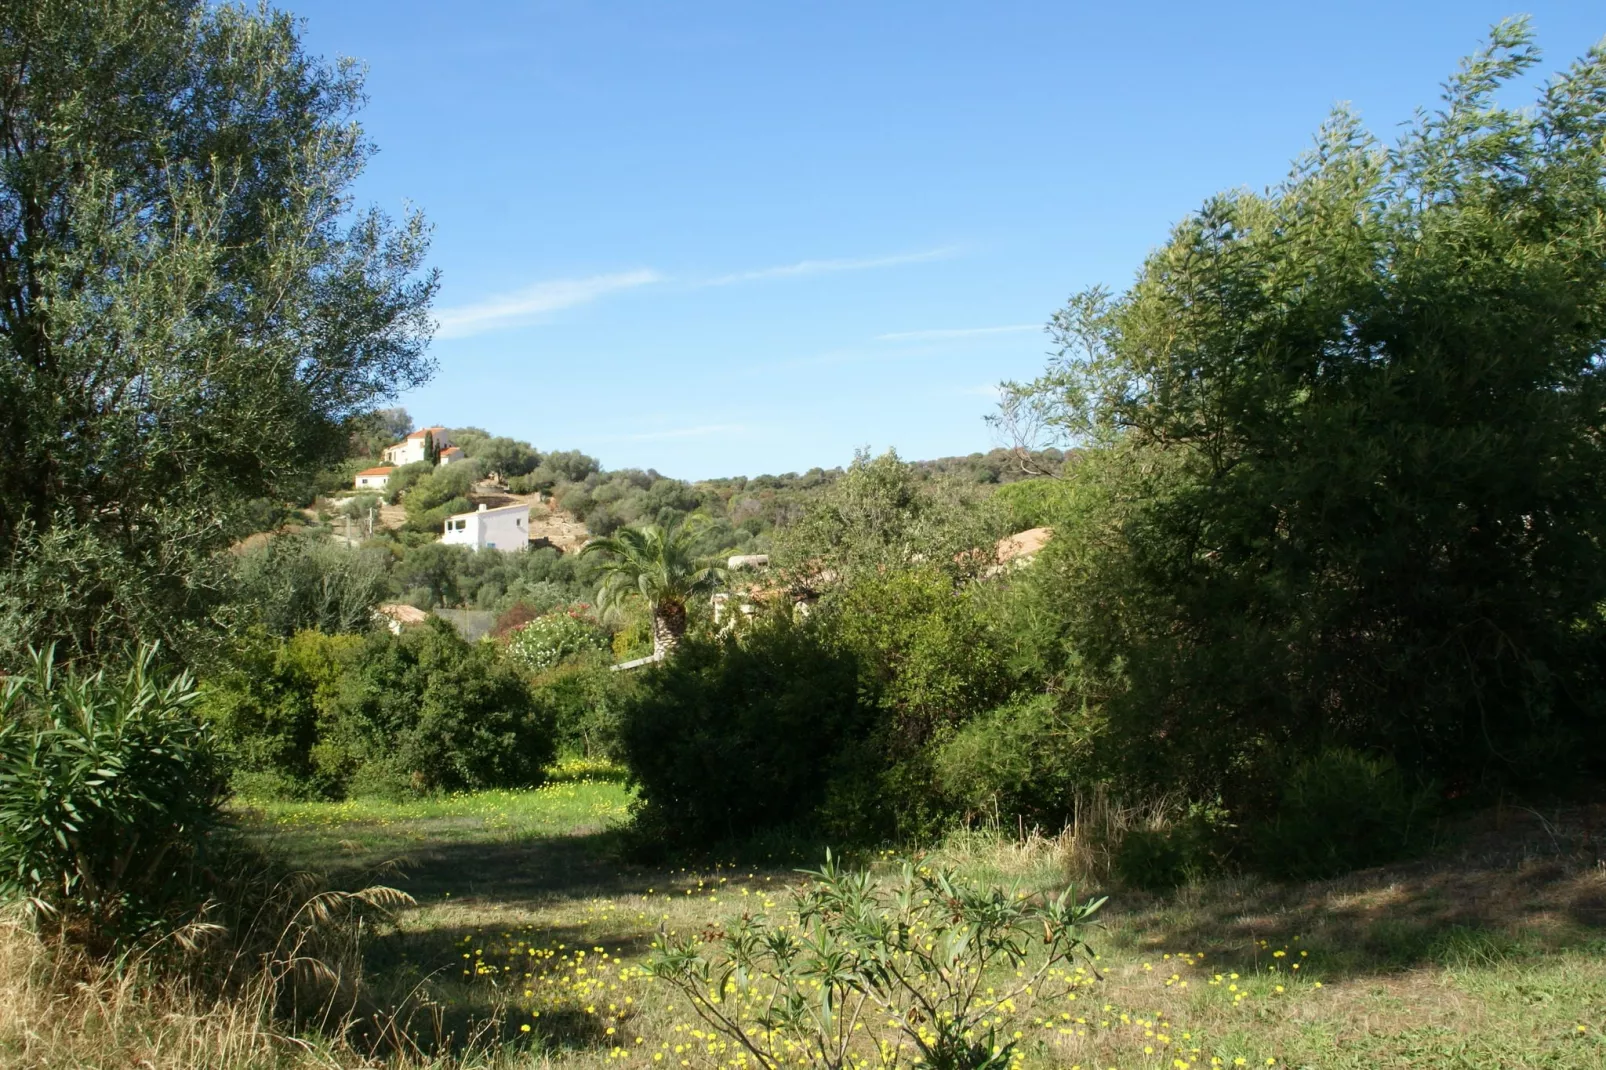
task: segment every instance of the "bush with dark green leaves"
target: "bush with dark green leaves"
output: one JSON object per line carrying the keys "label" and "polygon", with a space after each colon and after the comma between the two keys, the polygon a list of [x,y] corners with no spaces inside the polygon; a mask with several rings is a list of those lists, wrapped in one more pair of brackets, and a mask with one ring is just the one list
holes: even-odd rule
{"label": "bush with dark green leaves", "polygon": [[861,575],[838,593],[825,618],[835,641],[858,666],[860,701],[875,712],[873,731],[840,759],[853,772],[835,780],[822,816],[826,828],[838,842],[933,836],[956,818],[954,807],[943,796],[935,763],[940,746],[974,718],[1010,699],[1014,682],[974,586],[958,583],[944,566],[926,565],[916,568]]}
{"label": "bush with dark green leaves", "polygon": [[1253,809],[1273,795],[1279,756],[1333,745],[1390,754],[1410,773],[1457,783],[1467,791],[1550,790],[1606,770],[1606,438],[1600,431],[1606,404],[1606,49],[1596,47],[1544,84],[1533,108],[1508,106],[1506,91],[1535,74],[1540,55],[1524,21],[1503,23],[1391,145],[1375,140],[1347,110],[1337,113],[1279,186],[1219,194],[1178,224],[1123,295],[1090,290],[1054,317],[1059,352],[1039,380],[1011,391],[1003,413],[1052,427],[1102,459],[1075,466],[1073,482],[1105,484],[1100,511],[1040,574],[1064,596],[1058,673],[1105,676],[1111,686],[1088,692],[1105,710],[1131,780]]}
{"label": "bush with dark green leaves", "polygon": [[1271,876],[1313,880],[1392,861],[1431,844],[1437,829],[1438,797],[1431,785],[1414,783],[1391,759],[1342,748],[1328,748],[1294,764],[1282,780],[1277,802],[1270,815],[1252,826],[1248,832],[1255,867]]}
{"label": "bush with dark green leaves", "polygon": [[852,655],[829,643],[820,628],[777,620],[759,622],[736,640],[687,639],[669,661],[645,671],[637,692],[625,702],[621,718],[621,748],[641,796],[640,828],[665,842],[699,846],[747,837],[764,830],[807,823],[822,802],[843,751],[865,738],[874,726],[874,708],[858,699],[858,666]]}
{"label": "bush with dark green leaves", "polygon": [[6,678],[0,696],[0,899],[23,902],[39,918],[53,918],[71,936],[96,950],[106,950],[194,914],[204,894],[200,889],[210,834],[219,826],[227,766],[211,729],[194,716],[196,693],[188,675],[161,678],[154,647],[146,647],[126,670],[82,673],[57,667],[51,649],[39,654],[24,672]]}
{"label": "bush with dark green leaves", "polygon": [[552,720],[559,753],[593,759],[618,757],[620,752],[620,721],[622,710],[640,679],[637,674],[613,672],[606,654],[591,652],[564,661],[529,678],[535,704]]}
{"label": "bush with dark green leaves", "polygon": [[1098,769],[1093,765],[1097,728],[1088,712],[1078,707],[1068,710],[1059,695],[1036,694],[984,711],[945,737],[937,747],[933,762],[938,792],[949,805],[968,816],[994,815],[1054,827],[1069,817],[1076,790],[1095,780]]}
{"label": "bush with dark green leaves", "polygon": [[536,701],[522,672],[504,660],[493,642],[467,643],[444,621],[434,620],[396,636],[379,629],[360,639],[303,632],[287,641],[244,643],[232,669],[209,681],[205,713],[217,722],[236,757],[242,786],[276,795],[338,797],[355,794],[400,795],[446,791],[539,786],[556,751],[553,710]]}

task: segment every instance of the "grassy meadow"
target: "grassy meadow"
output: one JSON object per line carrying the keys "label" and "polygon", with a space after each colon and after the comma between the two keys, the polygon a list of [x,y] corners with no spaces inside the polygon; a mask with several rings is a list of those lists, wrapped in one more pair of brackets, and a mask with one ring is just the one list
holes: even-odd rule
{"label": "grassy meadow", "polygon": [[[1078,1068],[1289,1067],[1606,1067],[1606,871],[1595,858],[1590,830],[1598,813],[1516,811],[1486,814],[1458,829],[1429,860],[1298,886],[1231,880],[1192,885],[1166,896],[1088,886],[1112,897],[1088,938],[1097,954],[1068,997],[1049,1006],[995,1011],[1003,1035],[1018,1038],[1017,1066]],[[473,794],[424,802],[244,805],[239,814],[246,827],[302,865],[328,870],[337,884],[390,883],[416,900],[365,942],[370,1018],[352,1017],[350,1037],[381,1036],[389,1060],[518,1066],[555,1063],[723,1070],[755,1065],[640,969],[658,932],[711,933],[743,910],[785,911],[788,887],[800,878],[789,866],[641,867],[624,860],[619,832],[632,798],[615,769],[570,764],[538,791]],[[1072,829],[1056,837],[986,830],[952,838],[928,859],[1034,892],[1060,889],[1088,860]],[[337,1050],[304,1050],[287,1041],[274,1046],[286,1061],[351,1061]]]}

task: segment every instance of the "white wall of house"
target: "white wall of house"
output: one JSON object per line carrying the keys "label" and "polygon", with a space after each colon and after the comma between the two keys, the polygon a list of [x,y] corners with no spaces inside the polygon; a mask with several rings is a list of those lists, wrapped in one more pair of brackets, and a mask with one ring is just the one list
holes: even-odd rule
{"label": "white wall of house", "polygon": [[441,451],[438,460],[438,464],[444,466],[463,461],[465,457],[460,448],[456,447],[450,447]]}
{"label": "white wall of house", "polygon": [[452,445],[448,430],[442,427],[432,427],[413,432],[403,441],[385,449],[382,454],[386,463],[399,466],[419,462],[425,460],[425,434],[432,434],[434,443],[440,449]]}
{"label": "white wall of house", "polygon": [[489,509],[482,505],[477,511],[454,515],[445,520],[441,542],[449,544],[466,545],[476,550],[493,549],[505,552],[520,552],[528,549],[529,505],[518,505]]}
{"label": "white wall of house", "polygon": [[382,491],[387,486],[392,469],[387,469],[383,471],[367,471],[358,473],[354,482],[355,489],[360,490]]}

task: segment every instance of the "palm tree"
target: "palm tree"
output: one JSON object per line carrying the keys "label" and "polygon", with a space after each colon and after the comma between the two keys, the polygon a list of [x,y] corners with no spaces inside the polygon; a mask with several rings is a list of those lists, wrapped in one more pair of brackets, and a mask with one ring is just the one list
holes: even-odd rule
{"label": "palm tree", "polygon": [[699,553],[699,546],[708,526],[699,519],[662,526],[655,524],[621,529],[612,536],[595,539],[582,548],[581,555],[606,554],[601,566],[606,576],[598,595],[599,607],[605,607],[638,593],[647,603],[653,620],[654,658],[662,660],[681,640],[687,628],[687,603],[695,596],[715,590],[725,579],[725,570],[715,559]]}

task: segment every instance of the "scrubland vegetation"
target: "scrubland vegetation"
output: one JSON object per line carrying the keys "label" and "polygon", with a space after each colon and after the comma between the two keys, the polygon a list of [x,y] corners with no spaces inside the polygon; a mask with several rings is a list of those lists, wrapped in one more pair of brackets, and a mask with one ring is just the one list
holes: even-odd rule
{"label": "scrubland vegetation", "polygon": [[[0,472],[0,897],[0,1056],[20,1066],[514,1066],[553,1061],[728,1070],[885,1067],[1598,1066],[1606,1059],[1606,883],[1597,838],[1606,702],[1606,50],[1554,74],[1530,110],[1505,108],[1498,93],[1540,61],[1525,23],[1503,23],[1393,146],[1341,111],[1277,188],[1220,195],[1181,222],[1126,290],[1077,294],[1049,322],[1058,349],[1037,381],[1006,385],[995,453],[925,464],[862,453],[841,469],[691,484],[464,427],[451,432],[465,459],[398,468],[381,500],[340,492],[413,422],[387,402],[431,373],[424,222],[352,212],[348,190],[370,149],[354,122],[358,73],[303,54],[292,22],[270,12],[129,0],[4,14],[5,120],[30,134],[2,145],[0,423],[18,453]],[[434,540],[444,516],[514,494],[585,525],[588,545],[477,553]],[[471,642],[437,614],[375,616],[392,602],[494,614],[491,634]],[[1005,560],[997,540],[1026,528],[1052,529],[1036,556]],[[769,565],[744,572],[726,559],[757,551]]]}

